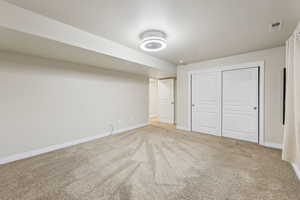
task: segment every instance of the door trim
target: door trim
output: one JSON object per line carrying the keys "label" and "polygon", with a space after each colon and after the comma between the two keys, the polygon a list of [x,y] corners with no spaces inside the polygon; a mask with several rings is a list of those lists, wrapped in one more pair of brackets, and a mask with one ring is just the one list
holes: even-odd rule
{"label": "door trim", "polygon": [[[265,133],[265,125],[264,127],[265,119],[264,117],[265,115],[264,99],[265,93],[265,85],[264,87],[265,79],[265,62],[263,61],[256,61],[258,62],[245,63],[233,65],[229,65],[210,67],[204,67],[201,69],[195,70],[188,72],[188,107],[187,109],[189,113],[188,114],[188,119],[189,125],[188,129],[192,132],[192,111],[191,113],[192,105],[192,92],[191,88],[192,82],[192,74],[194,74],[206,72],[219,72],[220,74],[224,71],[242,69],[248,68],[259,67],[259,109],[259,129],[259,139],[258,144],[263,145],[264,145]],[[222,101],[220,101],[220,107],[222,110]],[[217,135],[221,136],[221,133],[222,129],[221,129],[219,134]],[[221,95],[221,90],[220,93]]]}

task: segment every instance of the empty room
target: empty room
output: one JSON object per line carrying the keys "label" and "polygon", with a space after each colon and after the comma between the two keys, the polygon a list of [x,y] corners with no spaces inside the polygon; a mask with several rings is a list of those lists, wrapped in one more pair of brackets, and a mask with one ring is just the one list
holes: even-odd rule
{"label": "empty room", "polygon": [[0,0],[0,200],[300,200],[300,0],[85,0]]}

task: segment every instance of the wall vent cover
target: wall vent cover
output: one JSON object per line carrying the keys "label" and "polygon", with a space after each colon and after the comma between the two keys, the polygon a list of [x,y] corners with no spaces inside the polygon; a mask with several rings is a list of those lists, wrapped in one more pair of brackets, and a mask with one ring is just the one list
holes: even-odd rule
{"label": "wall vent cover", "polygon": [[280,31],[282,27],[282,22],[280,21],[276,21],[278,22],[271,23],[269,26],[269,31],[272,32],[276,31]]}

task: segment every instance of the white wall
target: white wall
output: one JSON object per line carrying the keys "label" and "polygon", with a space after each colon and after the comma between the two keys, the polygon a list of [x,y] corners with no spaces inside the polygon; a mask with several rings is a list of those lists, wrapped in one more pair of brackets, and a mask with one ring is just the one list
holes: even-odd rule
{"label": "white wall", "polygon": [[[298,135],[296,135],[296,143],[295,141],[297,152],[295,152],[294,160],[293,162],[295,166],[294,166],[297,171],[297,174],[300,181],[300,106],[300,102],[299,101],[296,105],[297,110],[295,110],[296,117],[297,130],[296,134],[298,133]],[[295,66],[293,67],[297,68],[296,73],[297,79],[296,84],[299,83],[300,83],[300,49],[300,22],[296,31],[298,32],[298,38],[295,43]],[[296,93],[297,97],[294,99],[300,99],[300,84],[296,85]]]}
{"label": "white wall", "polygon": [[292,164],[300,181],[300,22],[298,26],[286,43],[287,50],[286,59],[287,65],[286,102],[286,122],[284,127],[284,131],[283,150],[282,154],[283,159],[291,163]]}
{"label": "white wall", "polygon": [[157,117],[158,115],[158,80],[152,79],[150,79],[149,82],[149,117]]}
{"label": "white wall", "polygon": [[107,133],[111,130],[110,124],[114,125],[114,129],[121,129],[143,124],[148,122],[148,93],[149,83],[147,77],[105,70],[87,66],[81,66],[70,63],[4,52],[0,52],[0,158],[57,144],[60,144],[79,139]]}
{"label": "white wall", "polygon": [[[297,109],[299,109],[294,112],[298,113],[295,115],[297,116],[296,120],[298,134],[296,137],[296,149],[299,151],[295,152],[294,160],[293,162],[297,171],[297,174],[300,181],[300,106],[300,102],[297,103]],[[299,78],[300,73],[300,22],[296,31],[298,32],[299,36],[298,36],[299,38],[296,40],[295,45],[295,67],[297,67],[296,74],[297,72],[297,79],[296,83],[300,83],[300,76]],[[296,99],[300,99],[300,87],[298,84],[297,86],[296,95],[297,95]]]}
{"label": "white wall", "polygon": [[189,102],[188,89],[188,72],[194,70],[201,69],[207,67],[212,67],[233,65],[252,62],[265,61],[265,143],[280,145],[282,144],[283,137],[282,114],[282,71],[285,65],[285,46],[276,48],[239,55],[233,56],[212,60],[210,60],[178,67],[177,74],[177,126],[182,128],[189,129],[189,107],[188,100]]}

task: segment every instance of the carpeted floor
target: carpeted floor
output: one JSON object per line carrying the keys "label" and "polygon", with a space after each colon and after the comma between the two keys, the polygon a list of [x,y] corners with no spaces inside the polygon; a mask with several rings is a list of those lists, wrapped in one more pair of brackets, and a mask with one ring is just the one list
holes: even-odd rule
{"label": "carpeted floor", "polygon": [[160,200],[300,200],[300,183],[297,179],[291,167],[288,163],[281,161],[281,151],[262,147],[255,144],[201,134],[175,130],[171,128],[152,125],[146,127],[83,144],[31,158],[0,166],[0,200],[24,199],[29,200],[70,200]]}

